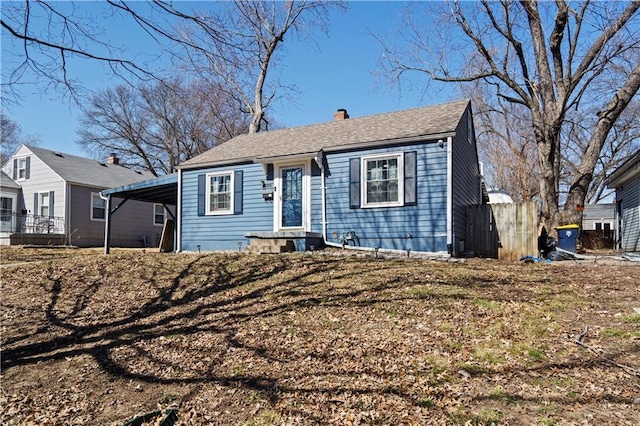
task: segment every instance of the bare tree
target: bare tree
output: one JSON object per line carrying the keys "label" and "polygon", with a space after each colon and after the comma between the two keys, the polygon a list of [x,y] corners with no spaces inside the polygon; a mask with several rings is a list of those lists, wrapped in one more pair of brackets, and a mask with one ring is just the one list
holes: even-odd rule
{"label": "bare tree", "polygon": [[490,187],[506,190],[515,201],[539,201],[539,178],[540,174],[536,154],[536,148],[528,110],[520,105],[515,105],[498,98],[492,98],[489,94],[487,88],[478,82],[474,82],[462,88],[463,93],[473,99],[475,126],[480,160],[483,162],[485,178]]}
{"label": "bare tree", "polygon": [[0,112],[1,129],[0,132],[0,167],[5,164],[8,160],[15,152],[21,144],[30,144],[34,145],[38,143],[37,137],[30,135],[26,135],[19,123],[6,116],[4,112]]}
{"label": "bare tree", "polygon": [[3,114],[0,117],[1,124],[0,143],[0,167],[6,163],[6,162],[16,150],[21,143],[22,131],[21,126],[16,122],[10,119]]}
{"label": "bare tree", "polygon": [[[484,165],[485,177],[489,186],[506,190],[517,201],[540,201],[540,175],[537,158],[537,150],[528,109],[492,96],[488,93],[485,86],[478,81],[470,83],[469,88],[463,87],[462,93],[473,99],[475,124],[480,158]],[[608,175],[628,158],[640,150],[640,129],[637,125],[640,121],[640,102],[636,100],[630,103],[614,124],[598,159],[586,199],[590,203],[596,203],[609,197],[614,193],[604,183]],[[581,159],[588,146],[590,134],[597,118],[596,110],[569,110],[562,131],[561,140],[563,145],[561,162],[560,187],[561,199],[566,195]]]}
{"label": "bare tree", "polygon": [[[265,112],[276,95],[276,91],[285,89],[276,81],[268,79],[269,72],[278,61],[278,53],[286,35],[307,36],[312,29],[326,31],[327,13],[329,7],[341,3],[320,1],[234,1],[224,13],[204,16],[184,27],[183,32],[183,39],[187,45],[207,46],[207,50],[197,49],[188,49],[189,61],[202,78],[222,80],[230,95],[234,97],[243,110],[251,116],[249,133],[259,132],[266,124]],[[218,22],[215,33],[210,30],[213,25],[202,25],[203,22]],[[221,37],[228,42],[222,44]]]}
{"label": "bare tree", "polygon": [[[2,2],[0,23],[3,33],[9,35],[7,39],[14,49],[3,49],[2,86],[3,91],[2,104],[9,105],[19,103],[20,97],[19,91],[24,84],[42,85],[46,91],[53,89],[72,96],[75,100],[79,100],[82,86],[76,75],[70,68],[70,63],[77,59],[105,63],[114,75],[128,81],[133,80],[155,78],[153,72],[144,64],[133,60],[134,54],[126,51],[125,47],[112,45],[106,42],[105,30],[99,25],[103,17],[90,12],[72,2],[26,1]],[[105,8],[104,13],[108,14],[113,12]]]}
{"label": "bare tree", "polygon": [[111,152],[119,153],[124,164],[159,175],[172,172],[177,164],[203,152],[239,134],[246,133],[248,126],[246,116],[229,105],[232,101],[218,85],[202,82],[184,84],[176,80],[143,86],[140,90],[124,85],[102,91],[94,96],[82,116],[78,144],[94,154],[102,156]]}
{"label": "bare tree", "polygon": [[[640,88],[640,31],[637,25],[639,2],[573,2],[569,4],[562,0],[551,3],[512,1],[464,3],[453,0],[447,3],[449,8],[439,27],[448,31],[446,38],[439,39],[429,30],[432,26],[413,18],[404,35],[410,46],[408,51],[387,47],[386,56],[390,67],[397,77],[410,70],[425,73],[433,80],[447,82],[468,82],[478,80],[493,84],[495,96],[511,103],[523,106],[530,112],[530,124],[533,131],[540,171],[540,193],[544,212],[553,226],[561,222],[580,222],[581,216],[578,206],[584,204],[602,150],[612,127]],[[586,146],[569,181],[564,206],[561,210],[560,189],[563,152],[562,134],[569,110],[598,104],[597,112]],[[607,92],[602,91],[602,79],[612,74],[618,75],[617,84]],[[460,53],[466,55],[467,65],[460,64]]]}
{"label": "bare tree", "polygon": [[[621,164],[640,150],[640,109],[640,100],[634,99],[621,114],[614,124],[599,155],[593,174],[593,178],[586,195],[587,202],[596,203],[612,195],[614,191],[606,187],[604,183],[609,175]],[[591,132],[598,117],[597,110],[588,111],[568,111],[567,124],[563,139],[566,149],[563,149],[561,188],[569,188],[576,175],[580,173],[578,169],[581,158],[588,149]]]}
{"label": "bare tree", "polygon": [[[258,132],[265,123],[265,112],[277,91],[286,89],[269,76],[269,72],[276,64],[285,35],[305,36],[318,29],[326,31],[328,8],[341,2],[313,1],[238,1],[230,3],[199,3],[192,12],[186,12],[187,5],[160,0],[136,3],[119,0],[107,0],[105,10],[131,20],[131,25],[140,28],[168,54],[186,61],[196,68],[183,67],[187,73],[194,73],[211,81],[223,82],[242,110],[252,117],[249,132]],[[96,26],[100,19],[84,12],[82,6],[74,4],[27,0],[23,2],[16,2],[2,8],[2,26],[22,48],[10,67],[3,67],[3,87],[12,97],[3,96],[3,102],[19,99],[17,89],[29,73],[57,88],[61,87],[77,100],[80,84],[72,79],[68,63],[70,58],[80,58],[103,62],[109,66],[115,75],[124,79],[128,85],[139,86],[138,80],[161,79],[150,65],[129,59],[136,56],[124,46],[114,46],[103,41],[101,34],[104,30]],[[33,21],[40,21],[40,26],[33,25]]]}

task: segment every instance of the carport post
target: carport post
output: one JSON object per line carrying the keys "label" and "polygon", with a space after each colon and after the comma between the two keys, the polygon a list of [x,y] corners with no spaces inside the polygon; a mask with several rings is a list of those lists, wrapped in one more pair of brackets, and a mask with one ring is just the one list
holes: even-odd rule
{"label": "carport post", "polygon": [[99,195],[106,200],[105,219],[105,232],[104,253],[105,255],[110,254],[110,245],[111,223],[111,196],[110,194],[105,197],[101,194]]}

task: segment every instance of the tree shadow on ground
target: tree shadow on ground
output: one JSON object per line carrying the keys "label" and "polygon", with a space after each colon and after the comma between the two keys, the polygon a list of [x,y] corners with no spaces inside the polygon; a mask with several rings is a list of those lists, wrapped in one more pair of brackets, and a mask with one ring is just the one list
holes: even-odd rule
{"label": "tree shadow on ground", "polygon": [[[386,261],[361,263],[358,259],[307,257],[267,256],[262,257],[190,255],[182,257],[180,266],[163,266],[162,259],[141,273],[141,280],[155,291],[132,306],[114,302],[109,312],[93,312],[95,299],[112,290],[110,281],[113,271],[100,269],[100,276],[78,286],[49,264],[43,288],[48,292],[43,318],[32,333],[9,337],[3,344],[1,369],[5,372],[13,368],[84,355],[91,356],[102,371],[112,376],[155,384],[183,384],[196,386],[213,382],[222,386],[237,387],[258,392],[273,405],[286,393],[339,395],[344,394],[394,395],[417,407],[422,405],[414,394],[401,386],[378,384],[345,386],[353,377],[371,375],[378,379],[392,379],[395,373],[358,371],[354,372],[324,371],[338,379],[336,385],[300,385],[323,371],[315,370],[269,375],[253,370],[231,374],[218,368],[230,349],[246,351],[252,359],[272,364],[299,361],[300,354],[290,354],[262,344],[248,342],[238,334],[245,326],[260,321],[276,321],[282,327],[287,325],[279,317],[289,312],[316,313],[315,308],[342,309],[358,309],[424,298],[425,294],[411,292],[423,289],[425,285],[441,285],[445,278],[419,277],[411,273],[390,275],[386,271],[389,265]],[[219,336],[213,359],[203,368],[188,370],[180,357],[169,359],[143,345],[168,336],[180,336],[187,342],[202,333]],[[451,279],[446,285],[457,288],[456,292],[429,294],[425,297],[458,301],[474,298],[471,291],[476,288],[508,288],[510,280],[496,281],[489,277],[468,277]],[[478,375],[488,379],[498,376],[573,370],[577,368],[606,367],[603,360],[585,362],[577,360],[563,363],[547,362],[535,367],[521,367],[480,371]],[[570,403],[571,398],[564,396],[525,397],[506,391],[497,395],[484,394],[473,398],[477,400],[518,401],[536,404],[551,400],[559,404]],[[138,371],[117,355],[120,350],[134,351],[137,359],[161,367],[156,371],[187,371],[190,375]],[[331,365],[333,359],[318,349],[312,358],[322,366]],[[615,399],[615,395],[603,394],[597,400],[633,403],[626,398]],[[444,398],[446,390],[433,390],[431,396]],[[196,349],[187,345],[188,357],[197,357]],[[425,369],[417,374],[426,379],[431,373]],[[526,299],[536,295],[532,293],[517,296]]]}

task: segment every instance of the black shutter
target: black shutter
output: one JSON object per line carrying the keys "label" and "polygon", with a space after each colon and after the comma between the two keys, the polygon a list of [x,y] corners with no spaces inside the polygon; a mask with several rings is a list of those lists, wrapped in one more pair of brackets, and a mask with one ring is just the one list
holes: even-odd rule
{"label": "black shutter", "polygon": [[412,206],[417,204],[417,181],[416,177],[417,171],[416,172],[417,164],[417,151],[404,152],[404,205]]}
{"label": "black shutter", "polygon": [[206,193],[205,195],[206,188],[206,184],[205,180],[207,175],[202,174],[198,176],[198,187],[197,192],[198,212],[198,216],[202,216],[205,215]]}
{"label": "black shutter", "polygon": [[38,193],[34,193],[34,202],[33,213],[34,215],[38,215],[38,201],[39,195]]}
{"label": "black shutter", "polygon": [[349,192],[350,204],[350,208],[360,208],[360,166],[361,162],[360,158],[351,158],[349,161],[350,167]]}
{"label": "black shutter", "polygon": [[234,182],[234,214],[243,214],[243,170],[238,170],[240,171],[235,171]]}
{"label": "black shutter", "polygon": [[30,157],[26,157],[25,163],[26,161],[25,168],[25,179],[29,179],[30,177]]}
{"label": "black shutter", "polygon": [[17,180],[18,174],[18,169],[17,171],[18,165],[18,161],[19,160],[15,159],[13,161],[13,177],[12,177],[14,181]]}
{"label": "black shutter", "polygon": [[49,194],[49,217],[53,217],[54,215],[54,191],[50,191]]}

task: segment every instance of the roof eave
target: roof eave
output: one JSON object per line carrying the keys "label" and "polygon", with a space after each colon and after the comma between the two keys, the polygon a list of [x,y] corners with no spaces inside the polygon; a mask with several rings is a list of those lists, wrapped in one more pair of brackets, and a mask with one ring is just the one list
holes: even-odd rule
{"label": "roof eave", "polygon": [[288,154],[276,156],[258,157],[253,160],[255,163],[266,164],[270,163],[281,162],[290,160],[305,159],[313,158],[318,155],[318,151],[311,151],[313,152],[296,153],[292,154]]}
{"label": "roof eave", "polygon": [[254,162],[254,157],[244,157],[238,158],[225,160],[211,161],[206,161],[195,163],[187,164],[183,164],[175,166],[175,169],[180,170],[190,170],[221,166],[236,164],[249,163]]}
{"label": "roof eave", "polygon": [[267,163],[306,158],[313,158],[317,155],[319,151],[330,152],[335,152],[392,146],[422,142],[429,140],[433,140],[444,139],[455,136],[455,131],[449,131],[432,134],[426,134],[400,138],[379,140],[363,142],[357,142],[327,147],[323,147],[318,150],[293,153],[275,156],[244,157],[215,161],[205,161],[197,163],[177,165],[175,169],[190,170],[247,163],[258,163],[262,164]]}
{"label": "roof eave", "polygon": [[426,134],[392,139],[388,139],[365,142],[360,142],[329,147],[322,149],[326,152],[332,152],[354,150],[373,148],[388,146],[392,146],[415,143],[431,140],[437,140],[455,136],[455,131],[451,131],[449,132],[445,132],[433,134]]}
{"label": "roof eave", "polygon": [[640,152],[632,157],[625,163],[621,166],[610,176],[606,179],[605,184],[610,188],[617,188],[626,182],[633,177],[640,174]]}

